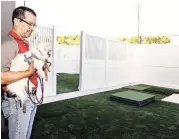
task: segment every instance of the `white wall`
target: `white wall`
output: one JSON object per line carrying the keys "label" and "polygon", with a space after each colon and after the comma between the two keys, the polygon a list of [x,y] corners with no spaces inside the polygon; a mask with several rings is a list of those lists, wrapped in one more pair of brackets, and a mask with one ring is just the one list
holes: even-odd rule
{"label": "white wall", "polygon": [[3,44],[3,42],[7,40],[7,37],[8,33],[12,28],[12,13],[16,6],[16,2],[14,1],[1,1],[1,44]]}
{"label": "white wall", "polygon": [[130,73],[131,71],[131,77],[132,81],[137,82],[154,85],[157,85],[166,87],[179,88],[179,45],[173,45],[169,44],[165,45],[160,44],[155,44],[151,45],[130,45],[132,46],[131,48],[133,52],[133,55],[131,56],[133,60],[131,64],[131,68]]}

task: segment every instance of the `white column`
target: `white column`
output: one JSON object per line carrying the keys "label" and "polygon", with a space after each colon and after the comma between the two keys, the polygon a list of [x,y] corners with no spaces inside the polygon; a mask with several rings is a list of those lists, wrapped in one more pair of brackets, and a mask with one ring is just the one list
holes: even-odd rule
{"label": "white column", "polygon": [[12,29],[12,15],[14,8],[15,10],[16,1],[1,1],[1,44],[7,40],[7,36],[8,32]]}

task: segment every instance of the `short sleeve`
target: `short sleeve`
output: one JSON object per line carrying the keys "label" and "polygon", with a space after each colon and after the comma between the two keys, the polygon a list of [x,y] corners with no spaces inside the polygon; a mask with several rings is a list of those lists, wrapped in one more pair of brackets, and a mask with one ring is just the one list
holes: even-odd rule
{"label": "short sleeve", "polygon": [[8,42],[4,42],[4,43],[1,47],[1,71],[4,72],[9,71],[11,64],[11,62],[15,57],[18,53],[18,46],[16,42],[14,41],[6,41]]}

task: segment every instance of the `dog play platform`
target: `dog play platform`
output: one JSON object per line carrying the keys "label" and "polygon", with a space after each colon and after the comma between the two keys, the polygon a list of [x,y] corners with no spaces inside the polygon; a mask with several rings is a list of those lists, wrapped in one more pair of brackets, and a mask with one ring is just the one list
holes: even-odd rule
{"label": "dog play platform", "polygon": [[139,106],[143,106],[149,103],[154,101],[155,99],[155,95],[148,94],[146,93],[141,93],[136,91],[130,90],[126,90],[128,91],[125,91],[113,94],[110,95],[110,99],[116,101],[126,103],[133,105]]}

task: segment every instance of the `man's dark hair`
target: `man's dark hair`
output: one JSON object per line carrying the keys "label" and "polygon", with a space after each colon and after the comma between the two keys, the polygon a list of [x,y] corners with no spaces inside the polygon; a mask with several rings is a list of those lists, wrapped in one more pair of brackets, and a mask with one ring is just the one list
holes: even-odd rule
{"label": "man's dark hair", "polygon": [[18,18],[23,19],[25,18],[25,13],[26,11],[32,13],[35,17],[36,15],[36,13],[31,9],[27,7],[21,6],[19,7],[18,7],[13,11],[12,18],[12,22],[14,25],[14,18]]}

